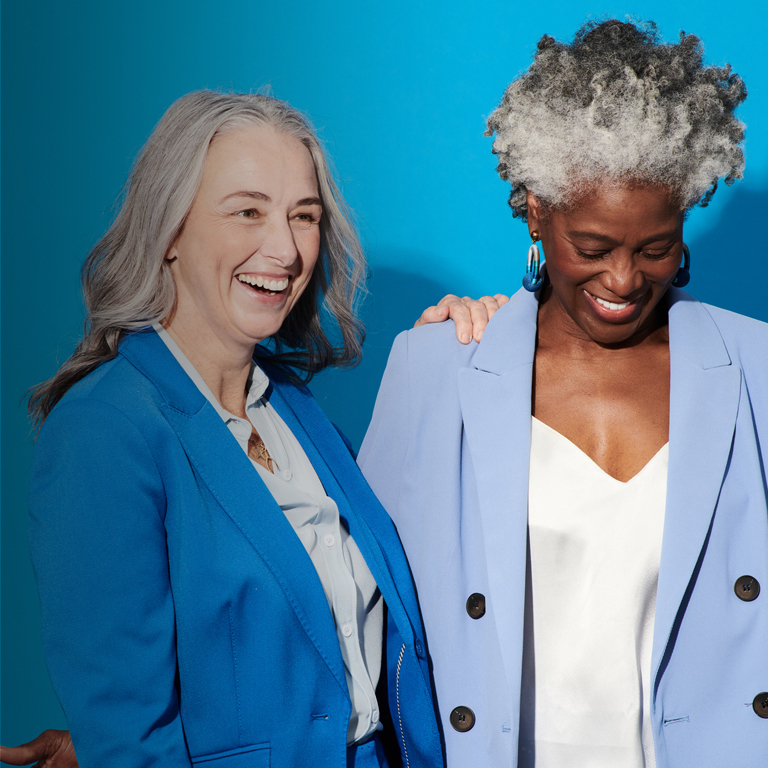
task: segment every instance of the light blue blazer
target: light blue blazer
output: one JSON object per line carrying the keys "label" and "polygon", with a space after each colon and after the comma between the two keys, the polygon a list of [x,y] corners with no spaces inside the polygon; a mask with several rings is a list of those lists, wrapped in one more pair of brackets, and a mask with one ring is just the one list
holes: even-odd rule
{"label": "light blue blazer", "polygon": [[[538,305],[535,297],[521,290],[494,316],[479,345],[461,346],[455,339],[452,324],[419,328],[400,335],[395,343],[359,460],[364,474],[397,525],[414,574],[433,664],[440,713],[450,768],[478,765],[506,768],[516,765],[523,631],[532,374]],[[768,720],[758,716],[752,705],[757,694],[768,691],[768,378],[768,325],[701,304],[679,289],[670,289],[671,408],[668,488],[658,589],[652,667],[652,718],[658,768],[755,768],[768,764]],[[743,574],[755,577],[763,587],[758,598],[748,603],[736,597],[733,585]],[[470,731],[452,729],[448,716],[457,705],[471,708],[477,720]],[[465,607],[470,593],[486,595],[487,614],[472,620]],[[603,585],[622,600],[622,574],[617,572],[614,583]]]}
{"label": "light blue blazer", "polygon": [[[350,700],[334,622],[319,578],[298,537],[219,416],[152,330],[131,334],[120,346],[119,354],[73,387],[54,409],[38,437],[30,495],[30,541],[42,605],[45,652],[53,683],[62,703],[82,768],[201,766],[205,768],[346,768]],[[394,527],[363,479],[345,443],[308,394],[268,368],[273,384],[267,395],[306,452],[375,577],[387,606],[385,654],[379,691],[381,708],[391,714],[382,736],[414,766],[438,768],[443,762],[421,622],[410,573]]]}

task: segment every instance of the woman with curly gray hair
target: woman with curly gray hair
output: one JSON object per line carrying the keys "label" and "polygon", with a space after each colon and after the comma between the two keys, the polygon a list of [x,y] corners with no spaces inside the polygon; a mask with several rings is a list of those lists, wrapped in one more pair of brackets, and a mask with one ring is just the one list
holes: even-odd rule
{"label": "woman with curly gray hair", "polygon": [[[692,273],[683,235],[686,212],[709,201],[721,177],[730,184],[743,173],[742,126],[733,113],[746,95],[744,82],[727,67],[703,66],[700,40],[684,33],[676,45],[662,42],[654,26],[610,21],[586,24],[568,45],[543,36],[531,67],[511,84],[487,123],[502,178],[510,182],[512,214],[526,222],[532,240],[523,288],[495,315],[478,345],[460,346],[445,325],[414,329],[396,340],[359,461],[367,478],[397,525],[416,581],[432,659],[449,767],[619,768],[763,765],[768,754],[768,454],[768,325],[698,303],[682,289]],[[547,259],[540,269],[539,241]]]}

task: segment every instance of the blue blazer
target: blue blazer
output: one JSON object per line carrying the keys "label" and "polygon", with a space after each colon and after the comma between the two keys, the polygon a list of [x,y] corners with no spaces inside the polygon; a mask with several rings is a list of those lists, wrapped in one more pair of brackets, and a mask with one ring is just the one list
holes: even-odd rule
{"label": "blue blazer", "polygon": [[[534,296],[521,291],[493,317],[479,345],[460,346],[451,325],[422,327],[397,337],[358,463],[397,526],[414,574],[427,632],[449,765],[516,766],[525,592],[527,509],[531,416],[531,391],[538,303]],[[668,487],[658,588],[652,666],[652,716],[658,768],[705,767],[754,768],[768,764],[768,722],[752,708],[756,695],[768,691],[768,398],[768,325],[701,304],[679,289],[670,289],[671,402]],[[755,577],[763,587],[758,598],[748,603],[736,597],[734,584],[743,574]],[[471,708],[477,721],[470,731],[452,729],[448,716],[457,705]],[[477,621],[468,615],[465,601],[475,592],[485,594],[487,613]],[[609,587],[622,600],[621,573]]]}
{"label": "blue blazer", "polygon": [[[152,330],[128,335],[116,356],[73,387],[51,413],[38,437],[30,495],[30,546],[42,603],[44,644],[52,681],[63,706],[82,768],[209,765],[213,768],[347,768],[346,737],[351,705],[335,626],[319,577],[296,534],[223,422],[156,335]],[[421,622],[409,569],[394,527],[363,479],[345,443],[307,392],[271,372],[270,400],[301,443],[375,577],[388,609],[379,705],[392,716],[383,733],[411,767],[444,765]]]}

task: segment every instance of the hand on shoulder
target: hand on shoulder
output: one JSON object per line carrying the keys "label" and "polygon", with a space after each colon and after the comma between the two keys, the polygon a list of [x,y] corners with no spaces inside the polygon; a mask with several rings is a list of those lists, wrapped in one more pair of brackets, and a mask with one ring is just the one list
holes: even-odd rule
{"label": "hand on shoulder", "polygon": [[441,299],[437,305],[428,307],[416,322],[414,328],[426,324],[443,322],[449,319],[455,322],[457,339],[464,344],[469,344],[472,339],[479,342],[488,323],[498,309],[509,301],[509,296],[498,294],[491,296],[484,296],[476,300],[467,296],[460,298],[455,295],[449,294]]}

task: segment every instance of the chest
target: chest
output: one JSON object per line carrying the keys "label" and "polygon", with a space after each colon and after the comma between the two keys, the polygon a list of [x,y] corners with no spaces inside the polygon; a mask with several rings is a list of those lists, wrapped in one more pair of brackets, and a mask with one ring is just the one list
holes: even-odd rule
{"label": "chest", "polygon": [[570,440],[607,473],[618,480],[627,481],[638,473],[669,439],[670,366],[668,347],[660,347],[635,352],[631,350],[609,351],[598,357],[578,357],[546,350],[537,351],[534,369],[532,411],[537,418]]}

